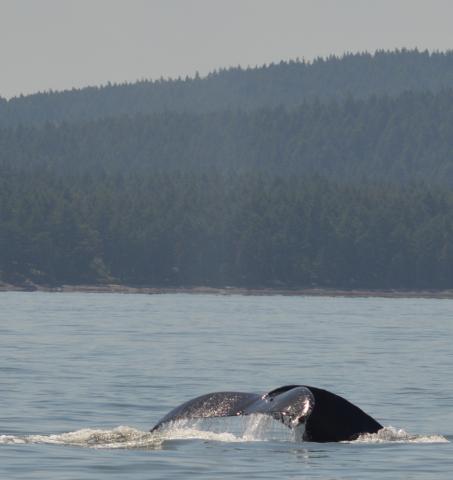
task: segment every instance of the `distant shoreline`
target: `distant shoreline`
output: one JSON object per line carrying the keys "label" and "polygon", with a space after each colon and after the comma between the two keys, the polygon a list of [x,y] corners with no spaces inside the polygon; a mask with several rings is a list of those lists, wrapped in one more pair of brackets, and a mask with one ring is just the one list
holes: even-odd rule
{"label": "distant shoreline", "polygon": [[175,294],[179,293],[190,294],[235,295],[267,296],[271,295],[325,297],[354,297],[358,298],[365,297],[398,298],[422,298],[453,299],[453,290],[412,290],[356,289],[304,288],[254,288],[232,287],[209,287],[205,286],[193,287],[160,287],[136,286],[116,284],[72,285],[49,286],[30,283],[15,285],[0,282],[0,292],[31,292],[102,293],[147,294]]}

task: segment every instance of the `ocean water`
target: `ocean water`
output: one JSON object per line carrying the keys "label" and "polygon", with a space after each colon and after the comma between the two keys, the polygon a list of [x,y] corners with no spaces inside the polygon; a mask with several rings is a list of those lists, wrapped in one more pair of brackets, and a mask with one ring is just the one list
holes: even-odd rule
{"label": "ocean water", "polygon": [[[403,479],[452,478],[453,463],[453,301],[429,299],[329,298],[267,296],[83,294],[79,293],[0,293],[0,479],[78,479],[229,478]],[[172,408],[194,396],[218,390],[264,392],[282,385],[296,383],[321,387],[346,397],[386,426],[378,434],[364,436],[353,442],[321,444],[297,441],[292,432],[276,422],[261,416],[176,423],[161,432],[149,433],[149,429]]]}

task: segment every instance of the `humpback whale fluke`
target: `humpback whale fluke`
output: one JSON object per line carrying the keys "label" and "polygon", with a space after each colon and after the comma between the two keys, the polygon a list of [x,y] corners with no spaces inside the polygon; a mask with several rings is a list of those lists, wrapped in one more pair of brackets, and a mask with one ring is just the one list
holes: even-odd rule
{"label": "humpback whale fluke", "polygon": [[172,410],[159,421],[150,431],[154,432],[167,423],[181,419],[193,419],[247,415],[258,413],[270,416],[292,429],[304,424],[303,440],[317,442],[329,442],[353,440],[363,433],[375,433],[383,427],[373,418],[345,399],[328,391],[310,386],[296,385],[289,385],[280,387],[262,395],[242,392],[216,392],[200,396],[186,402]]}

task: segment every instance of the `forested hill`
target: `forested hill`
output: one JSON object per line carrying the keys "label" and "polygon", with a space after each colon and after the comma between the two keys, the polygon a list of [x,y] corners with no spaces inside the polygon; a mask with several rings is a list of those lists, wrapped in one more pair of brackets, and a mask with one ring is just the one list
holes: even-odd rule
{"label": "forested hill", "polygon": [[35,95],[0,102],[0,283],[71,284],[112,282],[158,286],[224,286],[293,288],[297,287],[453,289],[453,53],[423,53],[415,51],[335,56],[311,63],[291,62],[249,70],[231,69],[196,79],[152,82]]}
{"label": "forested hill", "polygon": [[27,280],[42,284],[114,282],[158,286],[212,286],[273,287],[407,288],[416,289],[453,288],[453,198],[451,192],[419,185],[403,189],[378,185],[343,186],[315,177],[282,178],[258,173],[228,175],[215,172],[197,173],[129,173],[118,175],[58,177],[48,172],[24,172],[20,174],[7,173],[0,176],[0,281],[22,283]]}
{"label": "forested hill", "polygon": [[113,118],[75,124],[50,125],[0,130],[0,166],[13,171],[31,172],[44,169],[50,173],[79,175],[122,174],[130,171],[147,172],[181,170],[206,173],[212,170],[235,172],[261,171],[286,176],[298,175],[303,176],[318,175],[348,184],[366,181],[405,184],[421,181],[435,185],[453,186],[453,89],[435,93],[404,93],[397,97],[374,97],[363,100],[350,99],[325,103],[309,103],[291,111],[280,108],[259,110],[251,112],[218,112],[206,114],[181,113],[167,113],[142,116]]}
{"label": "forested hill", "polygon": [[453,86],[453,52],[437,53],[420,52],[416,50],[400,50],[391,52],[379,51],[374,54],[349,54],[339,57],[318,58],[312,62],[297,61],[283,62],[255,68],[231,68],[214,72],[203,78],[197,75],[193,78],[137,82],[132,84],[112,85],[59,92],[50,92],[18,97],[7,101],[0,97],[0,126],[7,126],[89,120],[126,114],[131,115],[138,113],[184,112],[203,113],[224,110],[244,110],[249,111],[264,107],[296,107],[305,101],[339,99],[349,96],[364,98],[374,95],[398,95],[405,91],[428,91],[435,92]]}

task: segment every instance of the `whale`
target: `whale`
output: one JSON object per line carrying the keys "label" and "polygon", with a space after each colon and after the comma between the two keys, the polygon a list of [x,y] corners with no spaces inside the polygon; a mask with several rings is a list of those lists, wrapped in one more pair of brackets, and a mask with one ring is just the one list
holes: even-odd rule
{"label": "whale", "polygon": [[275,389],[263,394],[229,391],[214,392],[202,395],[187,401],[173,409],[155,424],[150,431],[154,432],[163,428],[172,422],[185,419],[199,419],[221,417],[244,416],[255,414],[263,414],[283,423],[287,427],[296,431],[304,431],[299,437],[304,441],[315,442],[334,442],[355,440],[361,435],[367,433],[375,433],[382,429],[382,425],[358,407],[342,397],[324,389],[303,385],[287,385]]}

